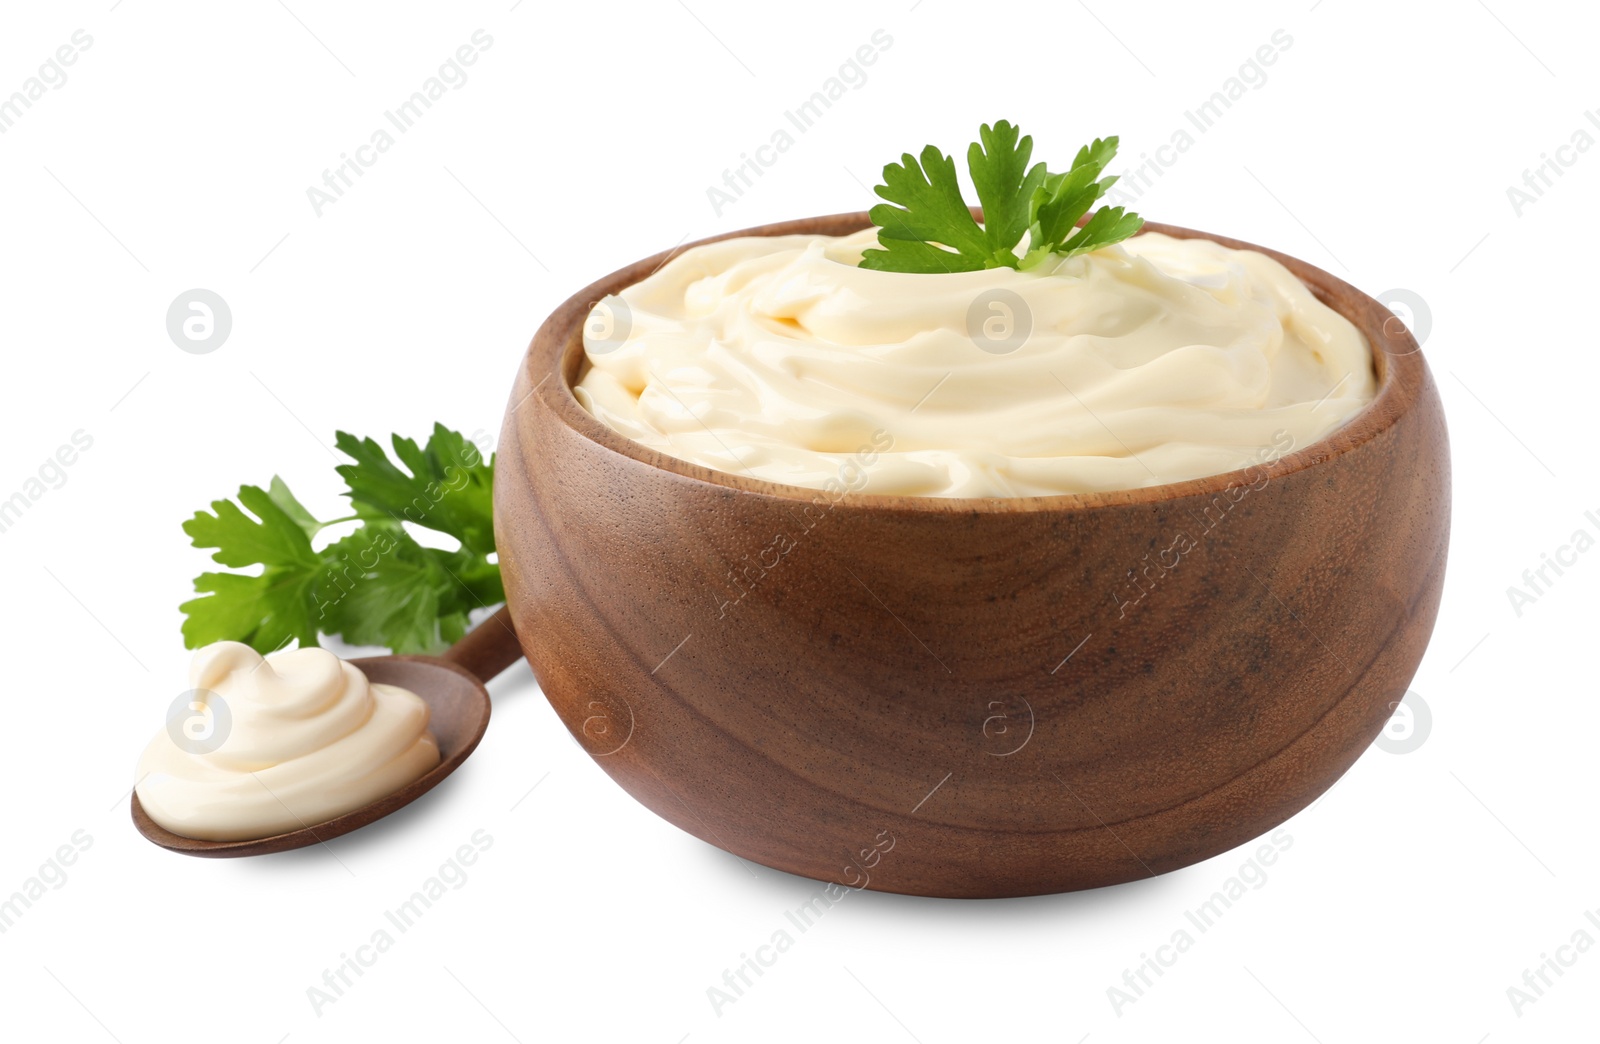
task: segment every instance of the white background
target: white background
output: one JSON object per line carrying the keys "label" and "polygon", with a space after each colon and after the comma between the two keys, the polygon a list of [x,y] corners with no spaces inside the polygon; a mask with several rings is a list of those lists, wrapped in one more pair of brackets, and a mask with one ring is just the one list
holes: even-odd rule
{"label": "white background", "polygon": [[[80,428],[94,444],[0,541],[6,650],[0,898],[24,884],[76,830],[93,839],[67,876],[0,936],[0,1037],[124,1042],[377,1040],[902,1041],[1571,1041],[1595,1035],[1600,949],[1581,953],[1537,1002],[1515,1010],[1506,990],[1571,938],[1600,903],[1600,854],[1593,821],[1598,551],[1586,554],[1519,616],[1506,591],[1600,512],[1595,466],[1595,223],[1600,154],[1585,153],[1520,216],[1506,194],[1600,107],[1590,22],[1571,4],[1359,2],[1190,4],[877,2],[761,5],[718,0],[643,3],[221,4],[9,4],[0,33],[0,97],[18,89],[79,28],[93,38],[68,75],[0,135],[0,323],[5,363],[0,499],[16,491]],[[207,501],[282,473],[315,513],[338,510],[332,432],[424,434],[434,420],[495,436],[519,354],[550,308],[595,277],[682,240],[773,220],[864,208],[881,165],[930,141],[959,152],[983,120],[1014,119],[1056,163],[1093,135],[1120,133],[1127,160],[1158,147],[1279,28],[1293,46],[1138,202],[1145,216],[1278,246],[1373,292],[1413,290],[1432,313],[1425,348],[1448,409],[1455,468],[1454,532],[1444,608],[1413,688],[1432,712],[1431,733],[1408,754],[1371,750],[1326,797],[1285,826],[1294,841],[1266,878],[1133,1004],[1115,1010],[1106,993],[1248,859],[1249,848],[1141,884],[1035,899],[959,903],[857,893],[829,912],[738,1001],[716,1013],[705,991],[778,929],[816,884],[741,862],[672,828],[622,794],[567,735],[522,666],[494,684],[495,720],[475,758],[442,789],[383,825],[323,846],[272,858],[208,863],[164,853],[131,830],[126,797],[136,756],[186,678],[177,606],[206,562],[178,527]],[[494,40],[469,74],[320,218],[305,194],[480,27]],[[880,28],[894,41],[877,63],[741,200],[716,214],[705,193]],[[306,993],[479,828],[494,844],[453,890],[334,1003],[315,1011]],[[211,355],[181,353],[164,327],[169,303],[195,286],[221,293],[234,315],[231,337]]]}

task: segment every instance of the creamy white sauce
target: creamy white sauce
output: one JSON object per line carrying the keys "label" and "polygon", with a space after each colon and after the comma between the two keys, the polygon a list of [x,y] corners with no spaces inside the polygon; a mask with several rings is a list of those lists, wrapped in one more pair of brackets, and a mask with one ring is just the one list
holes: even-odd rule
{"label": "creamy white sauce", "polygon": [[370,683],[358,667],[321,648],[303,648],[261,656],[245,644],[220,641],[195,652],[184,715],[154,737],[139,760],[136,790],[141,805],[154,822],[177,834],[202,840],[225,841],[262,838],[326,821],[396,791],[439,764],[438,744],[428,730],[429,708],[420,697],[401,687]]}
{"label": "creamy white sauce", "polygon": [[1001,269],[938,275],[877,272],[857,267],[862,249],[876,244],[875,229],[846,236],[741,237],[691,249],[595,308],[584,333],[589,367],[573,390],[581,404],[606,425],[643,445],[708,468],[806,487],[829,488],[847,475],[849,488],[865,492],[959,497],[1004,497],[1129,489],[1228,472],[1309,444],[1337,428],[1369,401],[1376,390],[1370,348],[1352,324],[1317,300],[1286,268],[1262,254],[1153,233],[1029,272]]}

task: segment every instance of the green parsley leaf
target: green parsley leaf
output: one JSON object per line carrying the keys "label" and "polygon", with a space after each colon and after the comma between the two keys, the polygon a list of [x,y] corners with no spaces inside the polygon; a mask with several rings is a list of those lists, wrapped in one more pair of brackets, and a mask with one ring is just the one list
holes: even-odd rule
{"label": "green parsley leaf", "polygon": [[[1117,152],[1118,138],[1099,139],[1080,149],[1069,171],[1050,174],[1042,163],[1029,166],[1034,142],[1006,120],[980,127],[979,140],[968,147],[968,167],[986,222],[979,226],[962,197],[953,161],[931,145],[924,148],[920,167],[910,154],[884,168],[884,182],[875,191],[890,203],[876,205],[869,214],[879,229],[880,248],[864,250],[860,267],[897,272],[959,272],[1001,267],[1031,269],[1048,261],[1109,246],[1137,234],[1144,220],[1122,207],[1101,209],[1080,226],[1080,221],[1118,179],[1100,177]],[[1015,251],[1027,233],[1028,248],[1020,258]]]}
{"label": "green parsley leaf", "polygon": [[1033,145],[1032,136],[1019,136],[1019,129],[1005,121],[999,121],[992,130],[987,124],[980,128],[980,142],[971,143],[968,152],[968,166],[984,215],[984,228],[991,259],[1006,267],[1017,267],[1018,259],[1014,250],[1033,220],[1034,196],[1048,175],[1044,163],[1028,167]]}
{"label": "green parsley leaf", "polygon": [[315,519],[303,505],[295,498],[281,478],[274,475],[268,488],[268,496],[279,508],[302,528],[308,537],[315,536],[326,524]]}
{"label": "green parsley leaf", "polygon": [[864,250],[861,267],[889,271],[912,272],[946,272],[973,271],[989,267],[988,237],[971,214],[961,194],[953,160],[930,144],[923,150],[921,164],[907,152],[900,163],[884,167],[884,184],[877,187],[877,194],[899,207],[881,203],[873,207],[869,216],[879,227],[880,250]]}
{"label": "green parsley leaf", "polygon": [[1045,180],[1043,188],[1032,200],[1032,216],[1039,243],[1059,243],[1065,240],[1089,208],[1116,181],[1115,176],[1099,183],[1096,179],[1117,150],[1118,138],[1097,139],[1090,145],[1081,148],[1070,170],[1062,174],[1051,174]]}
{"label": "green parsley leaf", "polygon": [[329,566],[319,593],[318,615],[320,628],[354,645],[384,645],[399,653],[417,653],[446,646],[464,634],[468,610],[453,593],[456,586],[436,550],[421,547],[402,527],[378,523],[366,525],[331,545],[324,554]]}
{"label": "green parsley leaf", "polygon": [[[337,445],[356,462],[338,467],[356,514],[320,522],[276,475],[267,490],[244,485],[236,501],[218,500],[183,525],[196,547],[215,549],[214,561],[233,568],[261,567],[260,574],[208,572],[195,579],[197,597],[183,604],[185,644],[191,648],[221,640],[241,640],[266,653],[294,641],[314,646],[320,633],[338,635],[351,644],[385,646],[399,653],[439,652],[466,633],[469,612],[504,601],[504,589],[495,556],[492,511],[493,465],[462,435],[437,424],[424,448],[399,435],[391,439],[402,471],[376,441],[338,432]],[[424,547],[403,527],[407,521],[454,538],[459,546],[452,550]],[[310,541],[324,528],[347,521],[360,521],[360,527],[317,552]]]}
{"label": "green parsley leaf", "polygon": [[187,615],[182,628],[186,648],[195,648],[222,640],[243,641],[264,654],[282,648],[294,639],[307,646],[317,643],[317,627],[310,608],[311,592],[315,575],[270,571],[258,577],[238,573],[206,572],[195,578],[194,589],[201,596],[184,603],[178,608]]}
{"label": "green parsley leaf", "polygon": [[[281,567],[316,567],[320,561],[311,548],[309,535],[266,491],[254,486],[244,486],[239,493],[239,503],[223,500],[212,503],[212,513],[198,512],[183,527],[197,547],[218,549],[212,557],[218,563],[232,567],[263,565]],[[240,505],[252,512],[256,518],[248,516]]]}
{"label": "green parsley leaf", "polygon": [[322,566],[322,558],[312,550],[309,533],[265,491],[253,485],[240,488],[238,504],[224,499],[212,503],[212,513],[198,512],[182,526],[196,547],[216,549],[212,560],[229,567],[263,566],[261,575],[207,572],[196,578],[195,589],[201,596],[179,607],[188,616],[182,628],[187,648],[225,639],[244,641],[261,651],[271,651],[295,639],[307,644],[316,642],[317,630],[311,608],[312,591]]}
{"label": "green parsley leaf", "polygon": [[419,448],[413,440],[396,435],[391,439],[397,456],[411,474],[393,464],[381,446],[372,438],[360,439],[346,432],[336,432],[336,447],[357,462],[335,468],[348,484],[348,495],[361,517],[407,521],[455,537],[466,548],[485,555],[494,552],[492,505],[492,462],[485,462],[477,447],[460,434],[436,424],[425,448]]}

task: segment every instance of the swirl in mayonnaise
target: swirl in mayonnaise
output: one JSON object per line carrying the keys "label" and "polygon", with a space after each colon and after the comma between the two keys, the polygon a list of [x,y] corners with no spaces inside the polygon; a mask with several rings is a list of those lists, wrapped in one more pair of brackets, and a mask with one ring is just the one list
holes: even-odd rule
{"label": "swirl in mayonnaise", "polygon": [[370,683],[360,669],[319,647],[303,648],[262,656],[245,644],[224,641],[199,649],[192,660],[187,703],[194,714],[155,735],[139,760],[136,790],[141,805],[154,822],[177,834],[202,840],[225,841],[262,838],[326,821],[400,789],[439,764],[439,747],[428,729],[429,708],[420,697],[401,687]]}
{"label": "swirl in mayonnaise", "polygon": [[875,244],[874,229],[847,236],[741,237],[692,248],[597,307],[584,336],[589,365],[573,391],[588,412],[629,439],[677,458],[721,471],[822,489],[862,450],[871,449],[863,492],[954,497],[1009,497],[1131,489],[1217,474],[1257,464],[1271,447],[1308,445],[1342,425],[1376,393],[1371,349],[1353,324],[1320,302],[1287,268],[1263,254],[1152,233],[1031,271],[1005,269],[935,275],[880,272],[857,267],[862,249]]}

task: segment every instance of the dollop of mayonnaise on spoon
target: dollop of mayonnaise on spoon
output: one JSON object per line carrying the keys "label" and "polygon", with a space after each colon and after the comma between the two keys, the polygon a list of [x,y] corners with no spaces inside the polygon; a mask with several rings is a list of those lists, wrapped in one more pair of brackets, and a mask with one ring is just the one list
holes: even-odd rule
{"label": "dollop of mayonnaise on spoon", "polygon": [[190,669],[190,685],[165,728],[152,739],[139,760],[135,790],[146,813],[163,828],[187,837],[214,842],[257,839],[325,822],[400,789],[440,763],[438,744],[428,729],[430,708],[416,693],[396,686],[370,683],[358,667],[321,648],[301,648],[263,656],[240,642],[219,642],[197,650]]}

